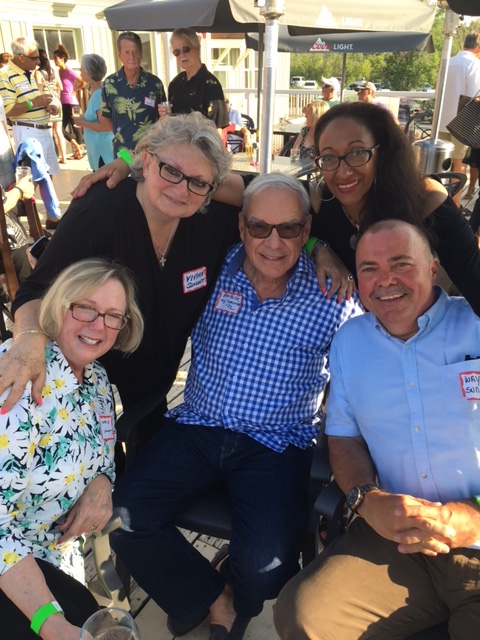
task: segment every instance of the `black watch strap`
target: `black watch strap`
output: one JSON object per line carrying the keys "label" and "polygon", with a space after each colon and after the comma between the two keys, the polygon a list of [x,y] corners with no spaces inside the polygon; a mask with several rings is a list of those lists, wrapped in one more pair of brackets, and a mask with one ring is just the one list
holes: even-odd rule
{"label": "black watch strap", "polygon": [[367,484],[353,487],[347,495],[346,500],[347,507],[352,511],[353,511],[355,514],[362,503],[365,495],[370,491],[380,489],[376,484]]}

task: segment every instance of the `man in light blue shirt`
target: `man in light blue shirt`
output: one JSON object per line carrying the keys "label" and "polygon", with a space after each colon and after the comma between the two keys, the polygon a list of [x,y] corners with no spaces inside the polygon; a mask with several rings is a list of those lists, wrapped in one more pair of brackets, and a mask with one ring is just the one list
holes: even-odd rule
{"label": "man in light blue shirt", "polygon": [[373,225],[359,240],[356,256],[358,284],[361,301],[371,312],[342,326],[331,344],[330,359],[332,380],[326,430],[329,437],[330,460],[336,481],[347,496],[347,505],[359,516],[344,534],[283,590],[276,604],[276,625],[282,640],[356,639],[361,637],[403,638],[447,620],[451,639],[480,637],[480,319],[463,298],[450,298],[434,283],[439,265],[424,231],[397,220],[387,220]]}
{"label": "man in light blue shirt", "polygon": [[[184,404],[171,410],[162,429],[119,481],[113,498],[125,525],[112,539],[112,545],[143,589],[169,614],[168,627],[174,636],[183,635],[210,614],[210,640],[241,640],[251,617],[260,614],[265,599],[275,598],[283,584],[298,571],[300,541],[306,510],[306,494],[311,462],[312,444],[318,432],[323,391],[328,380],[328,349],[334,333],[347,318],[360,312],[357,302],[329,300],[320,291],[313,263],[302,250],[310,230],[309,199],[299,180],[280,173],[258,176],[245,191],[239,226],[242,242],[228,254],[213,293],[192,334],[192,361],[184,396]],[[227,483],[233,518],[229,554],[217,572],[170,523],[195,497],[222,481]]]}

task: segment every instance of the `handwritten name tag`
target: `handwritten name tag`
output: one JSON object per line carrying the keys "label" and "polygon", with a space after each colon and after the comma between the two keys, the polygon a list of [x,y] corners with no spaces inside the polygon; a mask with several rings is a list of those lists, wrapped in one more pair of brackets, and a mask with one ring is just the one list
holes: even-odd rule
{"label": "handwritten name tag", "polygon": [[469,371],[459,373],[460,383],[463,397],[470,401],[476,401],[480,400],[480,371]]}
{"label": "handwritten name tag", "polygon": [[99,418],[100,422],[100,426],[103,439],[106,442],[115,440],[115,434],[113,422],[113,417],[110,415],[100,415]]}
{"label": "handwritten name tag", "polygon": [[145,97],[144,100],[145,105],[151,107],[155,107],[155,100],[151,98],[147,97]]}
{"label": "handwritten name tag", "polygon": [[206,267],[202,267],[188,272],[183,273],[182,279],[183,281],[183,293],[190,293],[199,289],[207,286],[207,271]]}
{"label": "handwritten name tag", "polygon": [[241,308],[243,300],[242,294],[235,293],[222,290],[219,295],[215,304],[215,310],[235,315],[238,314]]}

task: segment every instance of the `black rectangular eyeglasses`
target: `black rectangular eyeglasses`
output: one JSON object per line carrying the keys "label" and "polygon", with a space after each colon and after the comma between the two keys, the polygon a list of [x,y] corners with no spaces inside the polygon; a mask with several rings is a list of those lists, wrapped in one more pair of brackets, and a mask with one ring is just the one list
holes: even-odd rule
{"label": "black rectangular eyeglasses", "polygon": [[178,169],[160,160],[153,154],[152,155],[158,160],[159,172],[160,177],[173,184],[180,184],[184,179],[187,183],[188,190],[196,195],[202,196],[206,196],[215,189],[215,186],[199,178],[187,176]]}

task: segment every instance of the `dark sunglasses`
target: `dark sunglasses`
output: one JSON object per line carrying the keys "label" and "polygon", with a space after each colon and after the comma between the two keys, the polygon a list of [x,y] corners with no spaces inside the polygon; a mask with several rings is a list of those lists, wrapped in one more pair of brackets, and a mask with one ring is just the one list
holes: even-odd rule
{"label": "dark sunglasses", "polygon": [[191,47],[187,45],[185,45],[180,48],[182,49],[174,49],[172,52],[175,57],[177,57],[181,54],[179,53],[188,53],[191,51]]}
{"label": "dark sunglasses", "polygon": [[244,218],[244,223],[248,230],[250,235],[254,238],[261,239],[265,239],[269,237],[274,229],[276,229],[279,236],[283,239],[293,239],[298,237],[306,223],[307,219],[306,217],[302,222],[283,223],[277,224],[271,224],[261,221],[252,221]]}

